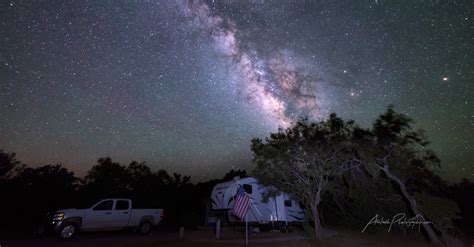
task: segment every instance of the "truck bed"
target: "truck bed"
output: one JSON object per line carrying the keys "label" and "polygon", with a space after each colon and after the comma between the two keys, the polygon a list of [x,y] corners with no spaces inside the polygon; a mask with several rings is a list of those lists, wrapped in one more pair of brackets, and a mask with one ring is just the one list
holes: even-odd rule
{"label": "truck bed", "polygon": [[152,218],[152,223],[153,225],[157,225],[160,223],[161,217],[161,209],[132,209],[131,216],[129,221],[129,225],[138,225],[143,216],[151,215],[153,219]]}

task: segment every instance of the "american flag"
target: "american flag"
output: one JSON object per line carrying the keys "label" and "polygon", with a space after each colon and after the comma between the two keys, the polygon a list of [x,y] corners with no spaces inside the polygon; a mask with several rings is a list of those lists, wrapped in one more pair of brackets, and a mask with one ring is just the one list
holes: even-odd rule
{"label": "american flag", "polygon": [[238,190],[237,191],[235,203],[233,208],[232,211],[233,214],[241,219],[243,219],[245,216],[247,212],[247,210],[250,204],[250,198],[245,192],[245,191],[242,186],[239,186]]}

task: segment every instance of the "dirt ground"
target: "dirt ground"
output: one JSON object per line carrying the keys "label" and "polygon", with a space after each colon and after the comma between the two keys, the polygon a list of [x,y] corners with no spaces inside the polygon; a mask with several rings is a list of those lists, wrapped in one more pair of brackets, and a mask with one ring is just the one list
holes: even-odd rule
{"label": "dirt ground", "polygon": [[[140,246],[147,247],[158,246],[181,247],[188,246],[199,247],[203,246],[216,247],[222,246],[224,247],[245,246],[244,237],[244,233],[238,229],[227,228],[223,230],[221,240],[216,240],[212,229],[203,229],[191,231],[184,231],[184,239],[178,240],[178,231],[154,231],[148,236],[140,236],[135,233],[127,231],[111,232],[89,233],[83,233],[72,240],[66,241],[61,241],[51,237],[50,238],[27,240],[0,240],[0,247],[18,247],[23,246],[27,247],[56,246],[90,246],[123,247]],[[400,236],[389,234],[380,234],[376,235],[364,234],[357,232],[351,232],[340,230],[329,230],[324,233],[325,237],[322,242],[323,246],[331,247],[348,246],[429,246],[425,241],[418,236]],[[269,232],[249,234],[249,246],[274,247],[308,247],[312,246],[311,242],[307,239],[302,231],[295,231],[291,233]]]}

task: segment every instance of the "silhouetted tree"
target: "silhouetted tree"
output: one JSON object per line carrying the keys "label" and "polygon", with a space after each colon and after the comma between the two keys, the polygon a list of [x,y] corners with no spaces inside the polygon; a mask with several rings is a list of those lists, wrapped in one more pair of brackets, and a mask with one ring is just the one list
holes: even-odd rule
{"label": "silhouetted tree", "polygon": [[16,154],[14,153],[6,153],[2,150],[0,150],[0,179],[4,178],[8,178],[14,170],[16,168],[20,165],[20,162],[16,160]]}
{"label": "silhouetted tree", "polygon": [[148,176],[152,175],[152,171],[151,170],[144,162],[140,163],[133,161],[127,166],[126,171],[133,181],[137,181],[142,178]]}
{"label": "silhouetted tree", "polygon": [[155,175],[159,181],[165,185],[170,184],[172,181],[172,179],[168,172],[166,170],[160,169],[155,174]]}
{"label": "silhouetted tree", "polygon": [[84,180],[85,189],[90,193],[96,195],[96,197],[118,196],[122,196],[127,195],[130,190],[129,185],[126,183],[129,181],[129,177],[127,173],[126,167],[116,162],[113,162],[111,158],[107,157],[105,158],[100,158],[97,165],[93,166],[88,172]]}
{"label": "silhouetted tree", "polygon": [[17,170],[17,175],[1,186],[1,195],[8,199],[1,202],[0,218],[2,219],[2,224],[8,224],[8,228],[2,230],[6,232],[15,231],[15,229],[23,231],[23,234],[41,231],[37,228],[43,220],[46,213],[61,208],[71,207],[76,190],[78,178],[71,172],[60,165],[47,165],[35,168],[24,166]]}
{"label": "silhouetted tree", "polygon": [[[166,186],[168,179],[163,178],[158,175],[159,172],[154,173],[144,162],[140,163],[134,161],[129,164],[125,170],[127,179],[124,183],[127,183],[127,187],[130,192],[130,197],[134,202],[135,207],[152,207],[163,206],[159,197],[163,197],[163,191],[166,191]],[[161,172],[166,174],[166,170]],[[167,177],[166,175],[163,177]]]}
{"label": "silhouetted tree", "polygon": [[191,177],[189,176],[182,176],[181,174],[173,173],[173,176],[170,181],[169,185],[174,187],[177,188],[181,188],[189,184]]}
{"label": "silhouetted tree", "polygon": [[[328,120],[316,123],[300,121],[290,128],[270,135],[264,142],[258,139],[252,140],[255,167],[254,174],[264,185],[273,185],[281,191],[291,194],[310,208],[306,215],[311,215],[315,228],[315,236],[319,239],[321,226],[319,205],[326,191],[332,191],[324,198],[330,198],[338,207],[343,209],[355,204],[365,205],[370,197],[364,196],[364,190],[380,193],[387,192],[390,199],[395,192],[400,191],[402,196],[408,203],[408,209],[416,216],[422,219],[428,218],[439,226],[452,227],[452,219],[456,219],[458,210],[454,202],[440,197],[448,186],[440,177],[434,174],[431,168],[440,166],[440,161],[434,153],[427,148],[428,142],[422,130],[413,130],[411,126],[412,120],[406,116],[398,113],[390,106],[374,123],[371,129],[364,129],[357,126],[351,121],[346,122],[331,114]],[[433,228],[434,224],[421,224],[431,241],[436,244],[442,244]],[[366,181],[371,177],[380,188],[375,188]],[[389,183],[377,179],[378,177],[386,178]],[[395,190],[388,188],[392,184],[396,185]]]}
{"label": "silhouetted tree", "polygon": [[462,219],[458,219],[455,221],[466,231],[467,235],[474,236],[474,225],[471,223],[474,222],[474,199],[473,201],[474,195],[474,183],[464,178],[461,182],[454,184],[450,187],[449,193],[446,193],[448,197],[457,202],[461,210]]}
{"label": "silhouetted tree", "polygon": [[320,240],[322,230],[319,206],[324,193],[332,187],[327,184],[343,173],[361,165],[354,152],[350,141],[352,133],[352,122],[346,122],[339,118],[335,114],[331,114],[328,120],[317,123],[309,123],[305,120],[298,121],[294,127],[271,134],[264,142],[259,139],[253,139],[251,147],[253,154],[253,160],[256,166],[253,172],[262,184],[272,186],[281,191],[291,194],[307,206],[307,213],[308,221],[313,221],[316,240]]}
{"label": "silhouetted tree", "polygon": [[234,177],[239,176],[241,178],[248,177],[247,171],[245,170],[236,170],[232,169],[226,173],[222,179],[224,181],[232,180]]}
{"label": "silhouetted tree", "polygon": [[[380,172],[397,186],[403,196],[407,201],[410,209],[414,215],[424,220],[427,212],[421,212],[419,202],[414,194],[416,188],[413,181],[419,180],[422,184],[423,175],[429,174],[429,167],[440,167],[440,161],[434,153],[427,148],[428,142],[422,130],[413,130],[411,124],[413,121],[405,115],[395,112],[392,105],[385,112],[377,118],[373,125],[371,130],[360,130],[355,138],[358,148],[358,153],[362,157],[365,167],[374,177],[378,176]],[[441,242],[434,230],[432,224],[422,224],[422,226],[434,244],[440,245]],[[419,195],[426,200],[427,195]]]}

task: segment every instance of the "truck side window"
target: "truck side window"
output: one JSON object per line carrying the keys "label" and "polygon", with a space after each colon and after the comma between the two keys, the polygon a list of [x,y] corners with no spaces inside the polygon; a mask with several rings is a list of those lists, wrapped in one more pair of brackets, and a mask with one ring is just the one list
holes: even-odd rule
{"label": "truck side window", "polygon": [[291,200],[285,200],[284,203],[285,206],[288,207],[292,207],[292,203]]}
{"label": "truck side window", "polygon": [[95,211],[103,211],[112,210],[113,205],[113,201],[111,200],[106,200],[108,201],[104,201],[99,204],[92,209]]}
{"label": "truck side window", "polygon": [[244,184],[243,187],[246,193],[248,194],[252,194],[252,186],[248,184]]}
{"label": "truck side window", "polygon": [[118,200],[116,203],[115,211],[116,210],[128,210],[129,208],[129,202],[125,200]]}

